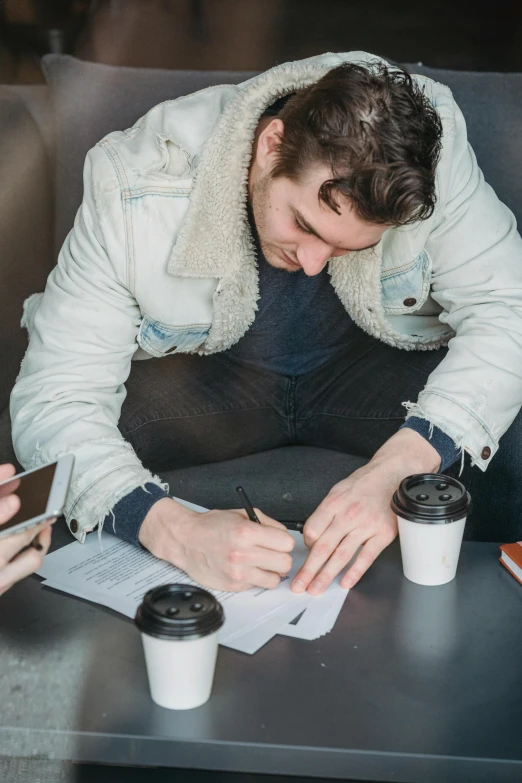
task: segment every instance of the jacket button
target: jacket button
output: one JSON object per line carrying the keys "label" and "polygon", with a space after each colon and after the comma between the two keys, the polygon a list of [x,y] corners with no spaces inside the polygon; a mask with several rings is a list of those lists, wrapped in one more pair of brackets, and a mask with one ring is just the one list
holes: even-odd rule
{"label": "jacket button", "polygon": [[481,453],[481,455],[482,459],[487,460],[491,455],[491,449],[488,447],[484,447]]}
{"label": "jacket button", "polygon": [[72,519],[70,523],[70,529],[73,534],[77,532],[78,530],[78,523],[76,519]]}
{"label": "jacket button", "polygon": [[403,301],[404,306],[410,307],[414,306],[417,302],[418,301],[414,298],[408,298]]}

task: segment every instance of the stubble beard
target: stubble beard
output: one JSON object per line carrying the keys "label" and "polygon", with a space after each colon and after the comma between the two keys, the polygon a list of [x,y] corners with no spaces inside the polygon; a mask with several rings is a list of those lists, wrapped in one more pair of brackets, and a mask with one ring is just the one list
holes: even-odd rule
{"label": "stubble beard", "polygon": [[281,257],[281,249],[276,245],[265,240],[267,230],[269,206],[269,195],[271,178],[270,175],[265,175],[258,180],[252,187],[252,207],[255,223],[259,238],[260,247],[264,257],[269,264],[273,267],[291,273],[299,270],[286,267]]}

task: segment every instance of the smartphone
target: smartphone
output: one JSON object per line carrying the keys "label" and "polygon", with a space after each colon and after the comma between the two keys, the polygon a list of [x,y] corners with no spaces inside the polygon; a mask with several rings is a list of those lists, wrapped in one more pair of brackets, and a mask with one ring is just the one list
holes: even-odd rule
{"label": "smartphone", "polygon": [[12,494],[18,495],[21,503],[19,511],[10,519],[0,525],[0,538],[17,533],[29,528],[34,527],[49,519],[60,516],[63,512],[66,498],[69,487],[74,461],[73,455],[65,455],[57,461],[44,466],[17,475],[0,483],[0,498]]}

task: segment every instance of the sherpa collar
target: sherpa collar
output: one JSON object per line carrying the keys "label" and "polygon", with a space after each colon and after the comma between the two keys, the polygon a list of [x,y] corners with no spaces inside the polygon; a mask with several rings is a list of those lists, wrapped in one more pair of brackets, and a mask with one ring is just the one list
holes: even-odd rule
{"label": "sherpa collar", "polygon": [[[168,264],[168,272],[174,276],[219,279],[214,301],[214,316],[211,330],[201,352],[212,353],[226,349],[238,341],[254,321],[259,296],[258,273],[254,247],[247,216],[247,187],[254,135],[260,118],[265,109],[280,97],[316,82],[328,71],[345,62],[382,62],[381,58],[362,52],[323,55],[277,66],[238,86],[235,95],[225,107],[200,156],[187,211]],[[360,251],[329,261],[329,268],[333,286],[353,320],[371,334],[400,347],[415,347],[411,340],[391,329],[385,318],[380,295],[380,273],[382,254],[382,242],[371,251]]]}
{"label": "sherpa collar", "polygon": [[227,105],[201,153],[189,205],[168,265],[169,274],[183,277],[216,278],[220,280],[214,300],[214,315],[212,327],[204,348],[205,353],[223,350],[238,341],[254,320],[259,296],[258,275],[254,246],[247,218],[247,187],[254,135],[260,118],[265,109],[280,97],[316,82],[331,69],[346,61],[379,61],[376,57],[360,52],[344,54],[329,54],[277,66],[237,87],[236,95]]}

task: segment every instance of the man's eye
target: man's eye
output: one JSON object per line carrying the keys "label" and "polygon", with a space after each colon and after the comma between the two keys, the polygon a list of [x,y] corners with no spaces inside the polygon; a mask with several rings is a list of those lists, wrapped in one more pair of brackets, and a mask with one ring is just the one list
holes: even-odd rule
{"label": "man's eye", "polygon": [[296,227],[301,231],[307,234],[311,233],[296,220],[294,222]]}

